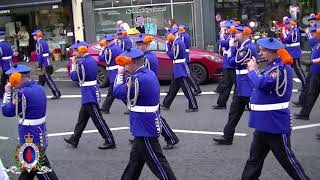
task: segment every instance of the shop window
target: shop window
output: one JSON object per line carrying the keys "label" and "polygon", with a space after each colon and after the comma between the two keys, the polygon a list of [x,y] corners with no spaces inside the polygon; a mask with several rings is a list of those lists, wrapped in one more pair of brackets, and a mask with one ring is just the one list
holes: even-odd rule
{"label": "shop window", "polygon": [[175,2],[192,2],[194,0],[173,0],[173,4]]}
{"label": "shop window", "polygon": [[165,3],[171,3],[171,0],[152,0],[152,4],[156,4]]}
{"label": "shop window", "polygon": [[127,23],[132,28],[137,27],[138,30],[142,30],[147,34],[155,35],[164,36],[166,32],[164,24],[171,18],[171,5],[166,5],[164,6],[147,6],[124,8],[117,9],[97,10],[94,11],[96,23],[96,39],[98,40],[106,34],[114,34],[116,29],[116,22],[120,19]]}
{"label": "shop window", "polygon": [[178,25],[181,24],[185,25],[186,27],[187,32],[190,34],[191,38],[192,45],[195,42],[194,37],[194,31],[193,14],[193,4],[191,3],[189,4],[175,4],[173,5],[174,13],[174,18],[176,21],[176,22]]}
{"label": "shop window", "polygon": [[112,3],[113,7],[129,6],[131,6],[131,1],[129,0],[112,0]]}
{"label": "shop window", "polygon": [[132,5],[142,5],[151,4],[151,0],[132,0]]}

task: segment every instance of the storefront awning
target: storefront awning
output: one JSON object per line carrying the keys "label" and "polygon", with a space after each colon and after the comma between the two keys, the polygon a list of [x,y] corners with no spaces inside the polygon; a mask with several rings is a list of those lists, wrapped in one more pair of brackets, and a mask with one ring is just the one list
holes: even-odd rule
{"label": "storefront awning", "polygon": [[37,6],[46,5],[57,4],[62,2],[62,0],[0,0],[0,8],[1,10],[6,9],[16,8],[30,6]]}

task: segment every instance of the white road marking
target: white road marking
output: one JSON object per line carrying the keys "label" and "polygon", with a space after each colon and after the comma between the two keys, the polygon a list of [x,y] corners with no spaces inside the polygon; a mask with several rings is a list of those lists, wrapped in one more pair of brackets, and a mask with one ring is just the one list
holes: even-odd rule
{"label": "white road marking", "polygon": [[314,124],[310,124],[306,125],[296,126],[291,129],[295,130],[300,129],[304,129],[309,128],[316,127],[320,126],[320,123],[316,123]]}
{"label": "white road marking", "polygon": [[60,68],[55,71],[56,72],[68,72],[68,69],[66,68]]}
{"label": "white road marking", "polygon": [[[203,131],[199,131],[189,130],[173,129],[173,131],[179,133],[194,134],[198,134],[213,135],[223,135],[223,132],[219,132]],[[245,133],[235,133],[235,137],[236,136],[244,137],[248,135]]]}
{"label": "white road marking", "polygon": [[[54,133],[48,134],[48,137],[62,136],[71,135],[74,133],[72,132],[65,132],[61,133]],[[128,128],[130,127],[118,127],[116,128],[110,128],[111,131],[126,130],[130,129]],[[86,130],[82,132],[85,134],[96,133],[99,131],[96,129],[94,130]]]}
{"label": "white road marking", "polygon": [[293,82],[294,81],[298,83],[302,83],[301,82],[299,78],[293,78]]}
{"label": "white road marking", "polygon": [[[62,95],[61,98],[81,98],[81,95]],[[210,91],[212,92],[202,92],[201,95],[215,95],[219,93],[214,92]],[[179,96],[184,96],[183,92],[180,92],[176,94]],[[160,93],[160,96],[165,96],[168,94],[166,93]],[[101,97],[105,97],[108,95],[106,94],[101,94]],[[293,89],[292,92],[298,92],[298,90],[297,89]],[[47,96],[47,98],[51,98],[53,96]],[[233,94],[233,91],[231,91],[231,94]]]}
{"label": "white road marking", "polygon": [[[223,132],[202,131],[194,130],[193,130],[174,129],[172,130],[177,133],[194,134],[213,135],[223,135]],[[314,124],[302,125],[293,127],[292,129],[294,130],[311,128],[320,126],[320,123],[316,123]],[[63,132],[61,133],[54,133],[48,134],[48,137],[55,137],[62,136],[71,135],[74,133],[72,132]],[[131,129],[128,127],[118,127],[114,128],[110,128],[111,131],[127,130]],[[96,129],[92,130],[86,130],[82,132],[85,134],[96,133],[99,131]],[[244,133],[235,133],[235,136],[244,137],[248,136],[248,134]],[[0,140],[6,140],[11,139],[8,137],[0,136]]]}
{"label": "white road marking", "polygon": [[[174,132],[190,134],[197,134],[214,135],[223,135],[223,132],[219,132],[201,131],[189,130],[173,129]],[[61,133],[56,133],[48,134],[48,137],[62,136],[71,135],[74,133],[72,132],[65,132]],[[129,127],[119,127],[115,128],[110,128],[111,131],[128,130],[129,130]],[[82,133],[88,134],[92,133],[96,133],[99,131],[96,129],[94,130],[86,130]],[[248,135],[245,133],[235,133],[235,136],[239,136],[243,137]]]}
{"label": "white road marking", "polygon": [[0,140],[8,140],[10,138],[8,137],[0,136]]}

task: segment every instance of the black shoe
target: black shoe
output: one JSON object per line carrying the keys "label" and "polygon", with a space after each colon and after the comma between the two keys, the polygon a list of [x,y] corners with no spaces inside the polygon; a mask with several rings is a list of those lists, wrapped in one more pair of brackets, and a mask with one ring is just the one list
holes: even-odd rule
{"label": "black shoe", "polygon": [[98,149],[103,150],[109,149],[113,149],[117,147],[116,146],[115,144],[111,144],[104,142],[103,144],[98,147]]}
{"label": "black shoe", "polygon": [[174,144],[170,141],[167,141],[167,145],[163,147],[164,150],[168,150],[173,149],[175,145],[180,141],[178,139]]}
{"label": "black shoe", "polygon": [[193,95],[197,96],[201,95],[202,91],[198,91],[193,93],[195,94]]}
{"label": "black shoe", "polygon": [[102,108],[101,107],[101,112],[103,112],[105,114],[110,114],[110,111],[106,109]]}
{"label": "black shoe", "polygon": [[222,145],[232,145],[233,141],[232,139],[227,139],[222,136],[218,138],[213,138],[213,139],[217,144]]}
{"label": "black shoe", "polygon": [[226,109],[226,106],[217,105],[213,105],[212,108],[215,109]]}
{"label": "black shoe", "polygon": [[296,113],[294,113],[294,117],[295,119],[304,120],[309,120],[309,116]]}
{"label": "black shoe", "polygon": [[185,111],[186,113],[197,112],[200,110],[198,109],[186,109]]}
{"label": "black shoe", "polygon": [[64,138],[64,141],[69,144],[74,148],[77,148],[78,144],[78,142],[74,140],[70,137],[71,138],[66,139],[68,138]]}
{"label": "black shoe", "polygon": [[302,106],[300,102],[298,101],[292,101],[293,107],[301,107]]}
{"label": "black shoe", "polygon": [[128,140],[130,144],[133,144],[134,143],[134,139],[133,138],[129,138]]}
{"label": "black shoe", "polygon": [[61,96],[60,92],[58,95],[53,95],[55,96],[51,97],[52,100],[59,99]]}
{"label": "black shoe", "polygon": [[126,110],[124,113],[124,115],[128,115],[129,114],[129,110]]}
{"label": "black shoe", "polygon": [[169,109],[169,108],[164,106],[164,105],[161,104],[160,107],[161,110],[165,110],[168,111]]}
{"label": "black shoe", "polygon": [[320,133],[319,133],[317,134],[316,135],[318,140],[320,140]]}

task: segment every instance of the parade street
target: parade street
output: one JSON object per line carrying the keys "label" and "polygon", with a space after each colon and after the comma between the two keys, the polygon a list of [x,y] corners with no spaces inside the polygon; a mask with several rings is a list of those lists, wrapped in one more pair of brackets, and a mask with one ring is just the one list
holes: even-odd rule
{"label": "parade street", "polygon": [[[216,145],[211,138],[220,134],[228,118],[229,107],[225,110],[214,110],[210,107],[215,104],[218,96],[213,91],[217,85],[216,81],[201,86],[203,94],[197,97],[200,112],[186,113],[187,101],[184,96],[178,95],[174,101],[170,110],[160,112],[180,138],[180,143],[173,149],[164,152],[177,178],[187,180],[210,180],[214,179],[237,180],[241,178],[242,171],[249,156],[249,152],[253,130],[248,128],[248,111],[245,112],[237,128],[234,144],[229,146]],[[76,122],[80,105],[80,91],[72,82],[62,81],[56,83],[60,87],[63,97],[57,101],[48,99],[47,112],[47,127],[49,135],[49,143],[47,155],[58,177],[63,180],[115,180],[120,178],[128,162],[131,146],[128,141],[129,135],[129,129],[128,116],[123,114],[126,108],[120,101],[115,101],[108,115],[103,115],[115,138],[117,148],[110,150],[98,150],[98,146],[103,140],[90,120],[77,149],[73,149],[63,141],[63,137],[69,137],[73,130]],[[319,167],[320,161],[320,143],[314,135],[320,130],[320,108],[318,100],[310,116],[310,121],[293,120],[292,143],[292,149],[311,179],[320,179]],[[14,165],[15,148],[18,144],[17,139],[17,119],[0,116],[1,121],[0,128],[0,149],[2,162],[6,168]],[[289,180],[290,178],[270,152],[264,163],[261,179],[268,180]],[[149,180],[157,179],[145,165],[140,179]],[[161,85],[161,101],[169,87],[168,83]],[[294,82],[293,100],[298,96],[297,90],[300,86],[299,82]],[[161,146],[165,145],[164,139],[160,137]],[[10,179],[16,179],[19,177],[10,174]],[[291,108],[292,112],[298,112],[299,108]],[[102,95],[106,95],[107,89],[102,89]],[[51,95],[51,91],[47,91],[47,95]],[[232,101],[230,97],[228,104]]]}

